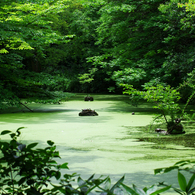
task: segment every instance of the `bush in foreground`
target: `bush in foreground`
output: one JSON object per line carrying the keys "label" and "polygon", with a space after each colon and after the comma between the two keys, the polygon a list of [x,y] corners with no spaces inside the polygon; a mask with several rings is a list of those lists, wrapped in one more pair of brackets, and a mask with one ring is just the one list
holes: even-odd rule
{"label": "bush in foreground", "polygon": [[[21,133],[22,126],[16,130],[16,134],[8,130],[1,131],[1,136],[10,134],[8,135],[12,138],[8,141],[1,141],[0,144],[1,155],[0,162],[0,195],[25,195],[23,194],[31,195],[55,195],[60,194],[81,195],[85,195],[93,193],[104,195],[120,194],[121,195],[125,194],[140,195],[152,195],[159,194],[170,189],[172,185],[167,185],[163,183],[142,189],[134,185],[130,187],[123,183],[124,179],[124,176],[112,186],[111,182],[111,178],[103,176],[96,178],[92,175],[86,180],[82,179],[77,173],[61,175],[61,169],[68,169],[68,163],[58,164],[55,159],[60,157],[59,153],[56,149],[56,147],[52,141],[47,141],[48,146],[46,148],[42,149],[37,148],[38,143],[32,143],[28,145],[22,144],[17,141]],[[178,178],[180,189],[172,188],[177,192],[181,194],[193,194],[195,188],[192,187],[195,179],[195,171],[191,168],[185,168],[190,163],[195,164],[195,162],[183,161],[175,164],[174,166],[155,170],[155,174],[163,172],[167,172],[173,169],[178,169]],[[181,172],[183,165],[185,170],[189,171],[193,174],[188,183]],[[77,181],[77,186],[71,184],[75,181]],[[57,180],[54,185],[53,178]]]}

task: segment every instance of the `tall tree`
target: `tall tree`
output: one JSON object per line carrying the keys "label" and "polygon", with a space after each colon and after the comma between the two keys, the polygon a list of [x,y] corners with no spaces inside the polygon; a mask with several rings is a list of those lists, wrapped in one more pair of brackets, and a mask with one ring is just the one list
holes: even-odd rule
{"label": "tall tree", "polygon": [[152,85],[161,82],[167,83],[173,86],[177,86],[186,78],[188,73],[192,71],[194,67],[194,61],[193,57],[194,49],[194,26],[193,28],[194,15],[191,10],[187,10],[179,4],[183,1],[171,0],[172,1],[157,0],[145,0],[141,1],[129,0],[123,0],[119,1],[111,0],[105,0],[99,12],[101,16],[99,20],[99,25],[97,29],[98,37],[96,44],[101,47],[100,55],[93,56],[88,60],[96,66],[103,68],[107,73],[109,78],[113,79],[119,86],[122,83],[133,84],[134,87],[140,89],[143,84],[148,82]]}
{"label": "tall tree", "polygon": [[[98,27],[100,14],[98,12],[102,5],[98,2],[85,0],[86,1],[76,1],[71,2],[65,12],[61,13],[59,18],[57,28],[59,29],[61,22],[59,21],[65,21],[69,28],[62,28],[61,30],[63,34],[65,30],[69,34],[74,34],[72,41],[67,44],[56,44],[48,48],[46,63],[51,67],[51,63],[56,63],[55,70],[61,71],[60,75],[67,75],[71,80],[69,85],[68,90],[79,92],[100,92],[106,89],[104,80],[104,72],[100,70],[94,71],[95,78],[92,83],[85,82],[85,84],[81,84],[78,79],[82,74],[85,75],[85,73],[91,72],[91,69],[95,70],[92,64],[88,63],[86,59],[91,56],[95,55],[99,55],[100,49],[99,45],[94,44],[97,40],[97,35],[96,28]],[[55,56],[51,55],[55,50]]]}
{"label": "tall tree", "polygon": [[55,0],[57,1],[49,0],[6,0],[0,2],[0,66],[0,94],[1,92],[0,101],[0,108],[4,108],[7,105],[20,104],[19,97],[25,97],[34,96],[36,93],[45,97],[52,95],[42,90],[41,79],[45,78],[33,73],[26,71],[24,66],[23,61],[26,56],[33,56],[34,60],[32,64],[32,70],[39,71],[40,67],[38,61],[40,56],[44,57],[43,49],[45,45],[48,45],[52,43],[67,42],[70,36],[63,36],[59,33],[51,28],[52,21],[49,17],[50,14],[56,14],[61,12],[68,7],[67,0]]}

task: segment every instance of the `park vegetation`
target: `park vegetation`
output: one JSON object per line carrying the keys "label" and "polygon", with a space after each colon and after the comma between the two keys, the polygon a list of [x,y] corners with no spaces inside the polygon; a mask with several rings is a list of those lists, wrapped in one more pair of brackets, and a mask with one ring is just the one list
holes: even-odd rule
{"label": "park vegetation", "polygon": [[147,91],[148,87],[153,86],[162,85],[165,89],[167,86],[179,91],[180,101],[186,102],[190,96],[194,93],[194,34],[195,29],[194,24],[195,10],[193,1],[183,0],[142,0],[138,1],[132,0],[71,0],[6,0],[0,2],[0,105],[0,109],[4,109],[8,106],[21,105],[21,99],[27,99],[30,101],[55,103],[62,99],[67,97],[67,93],[61,92],[108,93],[122,93],[123,89],[123,85],[130,85],[135,89],[141,91]]}
{"label": "park vegetation", "polygon": [[[109,92],[119,94],[123,93],[128,94],[132,103],[137,106],[140,100],[144,100],[154,103],[154,108],[160,109],[160,114],[156,119],[161,119],[166,122],[168,134],[176,130],[172,127],[180,128],[177,119],[182,120],[186,118],[186,109],[189,104],[194,103],[195,89],[195,60],[194,56],[195,50],[195,4],[194,0],[95,0],[2,0],[0,4],[0,111],[11,106],[27,106],[28,102],[47,103],[57,103],[70,97],[72,93],[78,92],[89,93],[105,93]],[[12,139],[11,143],[2,142],[0,146],[4,156],[1,161],[7,164],[5,168],[1,165],[1,179],[0,188],[6,181],[8,186],[2,194],[58,194],[59,190],[63,194],[86,194],[96,188],[111,195],[118,186],[133,194],[141,193],[137,187],[130,188],[123,183],[121,179],[114,187],[107,189],[100,187],[103,182],[110,182],[110,178],[93,180],[93,176],[84,182],[79,176],[78,183],[79,187],[75,190],[69,183],[75,175],[64,175],[60,187],[53,185],[53,191],[42,191],[42,187],[50,181],[50,177],[55,177],[58,181],[61,177],[59,169],[67,168],[67,164],[57,165],[51,158],[59,156],[52,141],[48,141],[49,147],[42,150],[32,150],[37,144],[26,146],[17,143],[17,138],[20,133],[19,129],[16,134],[5,131],[1,134],[10,134]],[[172,169],[178,169],[178,178],[181,189],[176,191],[181,194],[190,194],[195,190],[191,187],[195,177],[194,171],[189,184],[179,170],[190,162],[177,163]],[[27,165],[35,155],[37,159],[34,165],[36,170],[40,168],[40,175],[35,172],[30,172],[26,169]],[[149,194],[150,189],[154,195],[160,192],[154,187],[142,189],[142,194]],[[14,174],[19,175],[19,180],[12,179]],[[170,186],[165,186],[162,190],[170,188]],[[46,151],[46,156],[41,155]],[[159,173],[164,169],[154,172]],[[165,173],[171,169],[165,169]],[[184,106],[180,107],[181,102]],[[10,175],[11,179],[7,179]]]}
{"label": "park vegetation", "polygon": [[72,1],[68,0],[6,0],[0,3],[0,88],[0,110],[5,109],[10,106],[24,106],[28,108],[26,104],[30,102],[45,103],[60,103],[60,100],[66,100],[73,92],[96,93],[127,93],[135,105],[139,100],[143,99],[157,104],[155,108],[161,110],[161,115],[167,125],[168,132],[172,132],[176,125],[182,133],[182,128],[173,121],[180,118],[177,122],[184,118],[185,109],[180,109],[178,103],[183,103],[187,106],[194,101],[194,77],[195,73],[194,60],[195,44],[194,40],[195,28],[194,19],[195,15],[194,2],[185,0],[143,0],[139,1],[131,0],[76,0]]}

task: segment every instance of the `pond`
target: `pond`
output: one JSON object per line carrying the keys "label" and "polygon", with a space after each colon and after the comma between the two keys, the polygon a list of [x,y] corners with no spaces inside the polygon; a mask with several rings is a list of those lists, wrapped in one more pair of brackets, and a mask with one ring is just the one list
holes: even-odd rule
{"label": "pond", "polygon": [[[173,172],[161,175],[154,175],[154,169],[173,165],[175,162],[186,159],[194,159],[194,127],[186,126],[186,135],[160,135],[154,132],[154,129],[149,129],[148,126],[151,122],[154,116],[155,112],[148,103],[143,104],[138,107],[134,107],[129,104],[128,96],[116,95],[93,95],[95,101],[84,101],[84,94],[78,94],[69,101],[54,105],[47,105],[33,104],[27,105],[35,112],[23,112],[5,113],[1,114],[0,124],[1,130],[10,130],[14,131],[20,127],[25,127],[20,138],[20,142],[39,142],[39,147],[45,147],[47,139],[55,142],[62,158],[59,163],[69,162],[69,173],[77,172],[85,179],[95,173],[97,176],[102,175],[109,175],[114,183],[125,174],[125,183],[129,185],[134,184],[140,187],[148,187],[153,184],[164,181],[177,187],[177,172]],[[99,116],[78,116],[80,110],[88,108],[95,109]],[[171,192],[163,194],[172,194]]]}

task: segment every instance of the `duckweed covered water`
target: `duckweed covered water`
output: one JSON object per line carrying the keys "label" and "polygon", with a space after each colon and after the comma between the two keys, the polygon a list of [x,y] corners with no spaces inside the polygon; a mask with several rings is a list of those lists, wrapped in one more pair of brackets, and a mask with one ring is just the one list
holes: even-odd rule
{"label": "duckweed covered water", "polygon": [[[71,100],[58,105],[43,105],[35,104],[27,105],[35,112],[25,112],[5,113],[0,115],[0,124],[1,130],[10,130],[14,131],[19,127],[27,127],[22,130],[21,142],[39,142],[39,147],[45,147],[47,139],[55,142],[62,158],[58,163],[69,162],[69,172],[75,172],[80,173],[82,177],[86,178],[94,173],[98,175],[110,175],[114,182],[125,174],[127,185],[134,184],[140,187],[148,186],[163,181],[167,181],[177,187],[177,180],[175,172],[162,175],[154,176],[154,169],[173,165],[176,162],[185,159],[194,159],[194,126],[189,127],[185,126],[187,133],[184,135],[170,135],[168,136],[156,134],[152,129],[147,128],[154,116],[155,110],[148,104],[144,104],[138,107],[133,107],[129,104],[129,100],[127,96],[113,95],[94,95],[94,102],[84,102],[84,95],[77,95]],[[81,117],[77,115],[81,110],[88,108],[95,109],[99,116],[85,116]],[[135,115],[131,114],[135,111]]]}

